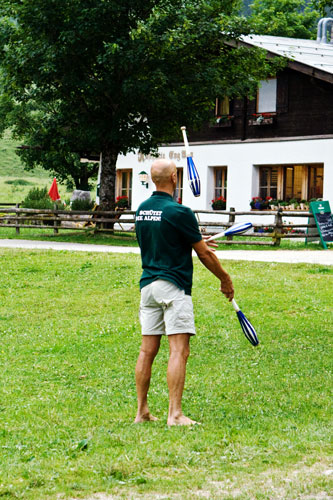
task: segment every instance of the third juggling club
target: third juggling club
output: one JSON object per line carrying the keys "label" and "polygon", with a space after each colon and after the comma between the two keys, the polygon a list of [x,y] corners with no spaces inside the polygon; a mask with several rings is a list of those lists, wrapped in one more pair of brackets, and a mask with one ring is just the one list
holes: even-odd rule
{"label": "third juggling club", "polygon": [[232,303],[233,307],[237,314],[238,319],[242,329],[245,336],[253,346],[257,346],[259,343],[258,337],[257,336],[256,331],[253,326],[240,309],[234,299],[233,298]]}
{"label": "third juggling club", "polygon": [[252,223],[248,222],[246,223],[240,223],[236,224],[224,231],[216,234],[212,236],[205,240],[207,242],[220,238],[224,236],[229,236],[242,233],[246,231],[252,227]]}
{"label": "third juggling club", "polygon": [[188,178],[189,184],[194,196],[196,197],[200,196],[200,178],[190,153],[189,145],[186,133],[186,126],[181,127],[183,136],[186,154],[187,162],[187,168]]}

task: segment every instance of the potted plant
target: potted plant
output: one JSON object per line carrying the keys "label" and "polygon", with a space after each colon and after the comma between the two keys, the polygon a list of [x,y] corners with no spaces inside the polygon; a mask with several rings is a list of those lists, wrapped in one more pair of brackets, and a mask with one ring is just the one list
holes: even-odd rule
{"label": "potted plant", "polygon": [[261,197],[253,197],[251,201],[250,200],[250,205],[252,209],[261,209],[261,205],[262,199]]}
{"label": "potted plant", "polygon": [[250,205],[252,209],[261,210],[268,209],[270,204],[270,202],[272,199],[271,197],[267,197],[264,199],[261,197],[253,197],[250,203]]}
{"label": "potted plant", "polygon": [[285,201],[279,201],[279,207],[286,210],[289,204],[289,202]]}
{"label": "potted plant", "polygon": [[295,198],[291,199],[290,198],[289,205],[290,209],[293,210],[297,208],[298,206],[298,200]]}
{"label": "potted plant", "polygon": [[270,204],[271,211],[272,210],[276,210],[278,207],[278,202],[279,204],[278,200],[274,199],[271,199]]}
{"label": "potted plant", "polygon": [[226,208],[226,199],[222,196],[221,196],[212,200],[212,206],[213,210],[225,210]]}
{"label": "potted plant", "polygon": [[268,196],[263,200],[262,205],[262,209],[270,209],[270,205],[272,200],[272,197]]}

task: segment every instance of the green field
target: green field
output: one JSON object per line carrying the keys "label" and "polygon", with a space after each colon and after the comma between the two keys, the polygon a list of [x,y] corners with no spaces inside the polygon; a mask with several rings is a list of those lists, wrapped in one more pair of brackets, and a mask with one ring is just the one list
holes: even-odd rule
{"label": "green field", "polygon": [[167,407],[166,367],[168,350],[165,340],[154,366],[150,396],[151,410],[160,418],[157,423],[133,425],[136,408],[134,369],[140,343],[138,315],[140,259],[135,255],[0,250],[1,268],[0,333],[1,337],[0,428],[0,497],[11,499],[58,499],[91,498],[91,493],[105,493],[98,499],[267,499],[328,499],[332,490],[331,438],[332,364],[330,337],[332,333],[332,267],[234,262],[225,264],[234,280],[237,300],[257,329],[261,344],[254,349],[244,337],[230,305],[219,293],[217,280],[196,261],[193,295],[198,335],[192,342],[184,398],[184,412],[203,424],[192,428],[170,428],[166,427]]}

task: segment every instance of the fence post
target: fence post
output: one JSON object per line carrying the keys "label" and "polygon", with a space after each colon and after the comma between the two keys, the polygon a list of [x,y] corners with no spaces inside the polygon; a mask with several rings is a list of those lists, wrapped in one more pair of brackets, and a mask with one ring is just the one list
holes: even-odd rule
{"label": "fence post", "polygon": [[[54,220],[54,229],[53,233],[54,235],[58,234],[59,231],[57,225],[58,227],[58,221],[56,220]],[[55,202],[53,206],[54,211],[57,210],[57,205]],[[54,214],[55,218],[57,217],[57,214]]]}
{"label": "fence post", "polygon": [[[232,226],[235,221],[235,214],[231,214],[231,213],[229,214],[229,218],[228,222],[231,223]],[[227,240],[233,240],[233,236],[231,235],[229,236],[227,236]],[[230,211],[231,212],[235,212],[235,208],[232,208],[231,206]]]}
{"label": "fence post", "polygon": [[[15,229],[16,229],[16,234],[20,234],[20,229],[19,225],[17,225]],[[19,208],[19,204],[20,205],[18,202],[15,206],[15,208]],[[17,218],[15,220],[16,224],[20,224],[19,223],[19,222]],[[16,213],[16,216],[18,216],[20,215]]]}
{"label": "fence post", "polygon": [[276,213],[274,222],[275,228],[275,230],[273,238],[274,246],[280,246],[281,241],[281,237],[277,235],[282,233],[283,224],[282,215],[283,210],[282,208],[278,208],[277,215]]}

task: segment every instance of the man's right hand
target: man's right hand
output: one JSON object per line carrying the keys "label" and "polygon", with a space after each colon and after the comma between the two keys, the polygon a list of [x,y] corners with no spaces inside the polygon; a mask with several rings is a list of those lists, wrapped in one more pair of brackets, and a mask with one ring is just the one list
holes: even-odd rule
{"label": "man's right hand", "polygon": [[229,301],[233,300],[234,295],[234,291],[232,281],[229,275],[222,267],[216,255],[212,249],[208,247],[208,246],[203,239],[198,242],[193,244],[193,247],[198,256],[200,260],[205,266],[211,272],[219,279],[221,284],[220,289]]}
{"label": "man's right hand", "polygon": [[228,274],[225,279],[221,280],[221,283],[220,290],[230,302],[231,302],[234,297],[234,290],[232,282]]}

